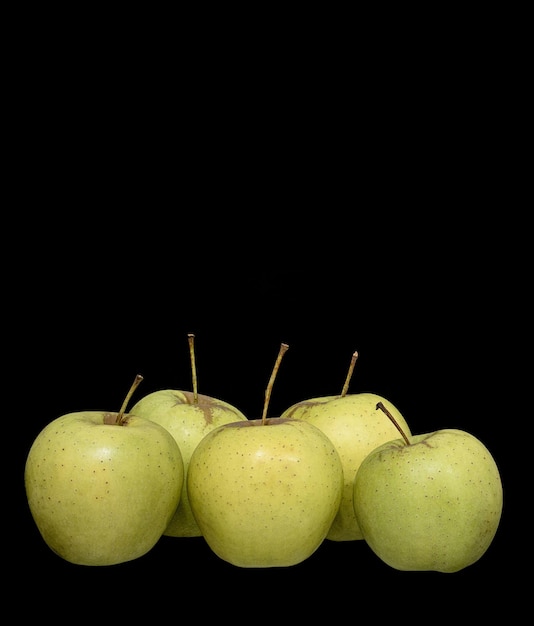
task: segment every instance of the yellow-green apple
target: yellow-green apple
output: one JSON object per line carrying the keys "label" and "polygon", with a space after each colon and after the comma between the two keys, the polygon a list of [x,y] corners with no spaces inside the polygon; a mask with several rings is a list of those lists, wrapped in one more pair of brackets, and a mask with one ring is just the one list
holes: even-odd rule
{"label": "yellow-green apple", "polygon": [[[190,503],[197,522],[208,545],[220,558],[238,567],[251,568],[285,567],[300,563],[313,554],[322,543],[338,510],[343,488],[343,472],[340,458],[333,444],[321,430],[301,420],[275,418],[267,418],[267,406],[277,365],[267,389],[262,418],[225,424],[211,431],[199,442],[191,457],[186,480]],[[282,344],[278,359],[288,347]]]}
{"label": "yellow-green apple", "polygon": [[398,408],[385,398],[377,394],[364,392],[352,394],[347,394],[348,384],[358,353],[354,352],[348,375],[341,395],[317,397],[298,402],[282,412],[281,417],[303,420],[312,424],[322,430],[334,444],[342,461],[344,477],[343,495],[339,509],[327,535],[327,539],[334,541],[362,540],[363,536],[354,512],[353,501],[353,482],[358,468],[367,454],[380,444],[398,437],[399,432],[388,418],[382,413],[377,415],[376,408],[377,402],[382,401],[396,417],[406,432],[410,434],[410,429]]}
{"label": "yellow-green apple", "polygon": [[402,571],[433,571],[453,573],[472,565],[484,555],[495,537],[500,521],[503,505],[503,487],[497,463],[485,445],[471,433],[456,429],[442,429],[422,434],[407,435],[400,429],[402,437],[379,446],[368,455],[359,468],[354,482],[353,499],[355,512],[365,540],[375,554],[389,566]]}
{"label": "yellow-green apple", "polygon": [[178,506],[184,479],[183,461],[178,444],[166,429],[151,421],[125,412],[127,402],[142,378],[138,375],[120,411],[110,412],[97,410],[68,413],[57,418],[44,427],[32,443],[26,459],[24,475],[26,493],[31,514],[42,537],[51,550],[67,561],[78,565],[107,566],[133,560],[146,554],[159,540]]}
{"label": "yellow-green apple", "polygon": [[[167,429],[179,445],[184,465],[184,476],[187,475],[190,458],[193,451],[202,438],[209,432],[219,426],[226,423],[247,420],[246,416],[236,407],[225,401],[198,393],[194,349],[194,334],[188,334],[193,375],[193,392],[170,389],[164,389],[153,392],[140,399],[131,409],[132,414],[149,419]],[[186,487],[186,481],[184,480],[180,502],[172,518],[163,534],[167,536],[180,537],[192,537],[201,535],[200,529],[192,513]]]}

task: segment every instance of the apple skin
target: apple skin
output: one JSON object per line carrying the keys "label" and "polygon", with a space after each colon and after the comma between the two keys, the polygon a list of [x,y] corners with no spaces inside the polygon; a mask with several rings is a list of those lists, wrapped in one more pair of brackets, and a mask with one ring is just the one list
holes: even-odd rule
{"label": "apple skin", "polygon": [[329,438],[335,446],[340,456],[344,472],[344,483],[343,496],[339,509],[326,538],[333,541],[342,541],[363,540],[363,535],[354,512],[353,501],[353,483],[356,472],[364,458],[377,446],[398,437],[399,432],[390,419],[381,411],[377,411],[376,406],[378,402],[382,402],[395,418],[405,433],[411,434],[410,428],[401,413],[390,401],[374,393],[363,393],[318,397],[296,403],[285,410],[280,416],[304,420],[321,429]]}
{"label": "apple skin", "polygon": [[127,414],[124,426],[114,423],[118,414],[101,411],[82,411],[60,416],[44,427],[33,442],[26,459],[24,476],[26,493],[30,511],[41,535],[52,551],[67,561],[78,565],[97,566],[112,565],[136,559],[147,553],[159,540],[178,506],[184,479],[184,471],[181,452],[176,442],[164,428],[148,420]]}
{"label": "apple skin", "polygon": [[498,466],[489,451],[482,442],[468,432],[455,429],[444,429],[433,432],[409,437],[410,446],[400,439],[378,446],[361,464],[354,482],[354,508],[365,539],[370,547],[385,563],[398,570],[407,571],[433,571],[453,573],[463,569],[479,560],[490,546],[498,529],[503,507],[503,489]]}
{"label": "apple skin", "polygon": [[300,563],[313,554],[323,541],[339,507],[343,486],[343,473],[340,458],[334,446],[322,431],[302,421],[269,417],[264,423],[260,418],[221,426],[207,434],[192,454],[186,479],[189,498],[193,511],[206,542],[220,558],[238,567],[253,568],[286,567]]}
{"label": "apple skin", "polygon": [[[246,417],[240,410],[225,401],[198,393],[196,404],[193,392],[166,389],[153,392],[140,399],[131,409],[131,413],[151,420],[159,424],[169,431],[180,447],[184,466],[184,475],[187,475],[190,457],[200,440],[210,431],[223,424],[236,421],[246,421]],[[202,535],[200,529],[192,513],[186,487],[186,481],[184,481],[179,505],[163,535],[177,537],[193,537]]]}

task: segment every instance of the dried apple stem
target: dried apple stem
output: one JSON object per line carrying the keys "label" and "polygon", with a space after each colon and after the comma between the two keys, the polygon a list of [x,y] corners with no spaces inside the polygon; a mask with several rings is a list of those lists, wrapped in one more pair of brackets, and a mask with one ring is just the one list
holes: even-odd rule
{"label": "dried apple stem", "polygon": [[262,424],[265,425],[267,417],[267,412],[273,385],[281,362],[282,358],[289,347],[288,344],[282,343],[268,384],[265,392],[265,396],[263,412],[262,419]]}
{"label": "dried apple stem", "polygon": [[126,417],[126,409],[129,402],[133,394],[143,379],[143,376],[138,373],[128,392],[124,400],[120,410],[117,416],[116,423],[119,425],[123,425],[125,421]]}
{"label": "dried apple stem", "polygon": [[341,396],[343,397],[347,394],[349,386],[358,356],[358,352],[356,350],[352,356],[345,382],[342,391]]}
{"label": "dried apple stem", "polygon": [[192,373],[193,397],[193,403],[196,404],[198,403],[198,387],[196,367],[195,361],[194,340],[195,336],[193,333],[189,333],[188,338],[190,354]]}
{"label": "dried apple stem", "polygon": [[381,409],[385,413],[395,426],[402,436],[407,445],[410,445],[410,442],[402,429],[391,413],[384,405],[381,401],[376,404],[376,409]]}

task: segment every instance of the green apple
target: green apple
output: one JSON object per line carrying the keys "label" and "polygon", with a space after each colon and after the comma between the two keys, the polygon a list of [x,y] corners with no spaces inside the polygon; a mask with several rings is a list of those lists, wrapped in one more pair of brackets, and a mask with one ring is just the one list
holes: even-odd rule
{"label": "green apple", "polygon": [[[339,507],[343,488],[343,472],[340,458],[333,444],[321,430],[301,420],[266,417],[266,412],[274,375],[267,389],[262,418],[221,425],[207,434],[199,443],[191,456],[186,481],[190,504],[203,536],[210,547],[220,558],[238,567],[251,568],[285,567],[300,563],[313,554],[324,540]],[[280,357],[288,345],[282,344]]]}
{"label": "green apple", "polygon": [[466,431],[455,429],[442,429],[433,432],[403,437],[381,445],[371,452],[362,463],[355,477],[353,495],[354,509],[365,540],[375,554],[387,564],[396,569],[406,571],[433,571],[453,573],[472,565],[482,557],[492,542],[499,526],[503,505],[503,488],[499,470],[495,460],[487,448],[478,438]]}
{"label": "green apple", "polygon": [[271,418],[264,421],[255,419],[222,425],[208,433],[197,446],[192,455],[186,480],[190,503],[203,536],[210,547],[220,558],[237,566],[253,568],[290,566],[301,562],[310,556],[324,540],[338,509],[343,489],[343,472],[340,459],[334,446],[322,431],[310,424],[300,420]]}
{"label": "green apple", "polygon": [[341,395],[318,397],[298,402],[282,412],[281,416],[307,421],[322,430],[334,444],[342,461],[344,476],[343,496],[337,513],[326,538],[333,541],[363,540],[363,536],[353,508],[353,483],[356,472],[364,458],[378,445],[398,437],[399,433],[390,420],[383,413],[377,415],[376,406],[379,401],[383,402],[395,416],[406,432],[410,433],[410,429],[400,411],[388,400],[374,393],[365,393],[347,394],[348,382],[358,353],[354,353],[351,362],[351,368]]}
{"label": "green apple", "polygon": [[184,468],[179,446],[166,429],[152,421],[125,413],[126,403],[142,377],[138,376],[119,412],[87,411],[68,413],[57,418],[44,427],[32,443],[26,459],[24,475],[26,493],[31,514],[42,537],[51,550],[67,561],[78,565],[105,566],[133,560],[146,554],[159,540],[178,506],[184,479]]}
{"label": "green apple", "polygon": [[[184,475],[187,475],[191,454],[203,437],[210,431],[223,424],[236,421],[246,421],[246,417],[239,409],[225,401],[198,393],[194,352],[194,334],[188,334],[193,375],[193,392],[168,389],[158,390],[143,397],[132,407],[131,414],[148,419],[166,428],[179,445],[184,465]],[[180,537],[189,537],[200,536],[201,532],[191,510],[184,480],[179,504],[168,526],[163,534],[167,536]]]}

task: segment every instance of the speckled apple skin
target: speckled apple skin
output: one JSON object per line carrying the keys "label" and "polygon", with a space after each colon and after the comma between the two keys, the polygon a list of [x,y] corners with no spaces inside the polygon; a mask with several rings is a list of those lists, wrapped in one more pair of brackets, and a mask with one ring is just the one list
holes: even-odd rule
{"label": "speckled apple skin", "polygon": [[435,571],[453,573],[465,568],[479,560],[489,547],[497,531],[503,509],[503,488],[499,470],[495,460],[483,443],[471,434],[457,429],[443,429],[430,434],[422,434],[410,437],[409,447],[402,439],[381,445],[362,462],[354,482],[354,508],[365,539],[373,551],[386,563],[396,569],[406,571]]}
{"label": "speckled apple skin", "polygon": [[320,397],[298,402],[284,411],[281,416],[308,421],[323,431],[334,444],[341,458],[344,472],[344,487],[342,500],[337,514],[327,536],[328,540],[339,541],[363,540],[363,536],[354,512],[353,501],[353,483],[356,472],[364,458],[376,447],[399,436],[399,431],[383,411],[377,410],[376,406],[379,401],[389,410],[405,433],[410,436],[411,431],[404,417],[393,403],[379,395],[365,392],[356,394]]}
{"label": "speckled apple skin", "polygon": [[260,419],[222,426],[208,433],[193,452],[186,480],[190,503],[206,542],[221,559],[240,567],[257,568],[290,566],[300,563],[313,554],[324,540],[338,509],[343,490],[343,472],[340,458],[333,444],[319,428],[301,421],[271,418],[264,425]]}
{"label": "speckled apple skin", "polygon": [[[182,454],[185,475],[187,475],[190,457],[200,440],[209,432],[220,425],[227,423],[247,420],[246,416],[236,407],[222,400],[204,395],[199,393],[195,404],[193,392],[167,389],[153,392],[142,398],[132,407],[130,413],[149,419],[165,427],[178,443]],[[190,537],[201,536],[201,532],[191,510],[184,480],[179,506],[165,531],[164,535],[176,537]]]}
{"label": "speckled apple skin", "polygon": [[43,538],[52,550],[67,561],[81,565],[111,565],[135,559],[145,554],[157,543],[178,506],[184,475],[182,456],[177,443],[163,427],[143,418],[129,417],[123,426],[104,423],[105,416],[117,415],[98,411],[70,413],[55,419],[40,432],[30,448],[25,465],[25,486],[30,511]]}

